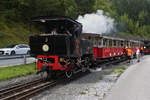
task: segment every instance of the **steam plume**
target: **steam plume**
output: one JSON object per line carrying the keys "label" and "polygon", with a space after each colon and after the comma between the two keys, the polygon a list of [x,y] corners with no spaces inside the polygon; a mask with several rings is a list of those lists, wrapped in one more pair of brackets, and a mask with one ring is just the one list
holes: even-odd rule
{"label": "steam plume", "polygon": [[83,32],[86,33],[96,33],[100,34],[105,33],[112,33],[110,32],[114,31],[115,27],[114,29],[114,19],[111,18],[105,15],[104,14],[102,10],[97,10],[97,11],[96,13],[86,14],[83,16],[79,16],[77,20],[78,22],[82,23],[83,27]]}

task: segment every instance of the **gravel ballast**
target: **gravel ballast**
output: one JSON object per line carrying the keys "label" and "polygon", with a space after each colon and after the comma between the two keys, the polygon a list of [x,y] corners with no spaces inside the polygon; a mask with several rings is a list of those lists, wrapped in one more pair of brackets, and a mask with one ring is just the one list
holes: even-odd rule
{"label": "gravel ballast", "polygon": [[50,89],[45,91],[36,97],[32,98],[34,100],[100,100],[104,97],[106,92],[113,86],[117,79],[117,75],[104,75],[103,71],[93,72],[83,76],[66,84],[59,84]]}

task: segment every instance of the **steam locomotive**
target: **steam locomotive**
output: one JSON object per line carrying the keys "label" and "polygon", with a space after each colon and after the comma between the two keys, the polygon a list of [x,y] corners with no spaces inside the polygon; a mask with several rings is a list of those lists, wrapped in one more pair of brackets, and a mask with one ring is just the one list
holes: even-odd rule
{"label": "steam locomotive", "polygon": [[[76,21],[72,20],[73,19],[66,17],[62,17],[59,16],[55,17],[37,17],[33,19],[33,21],[42,24],[46,29],[46,33],[33,36],[30,37],[30,41],[29,43],[31,50],[31,55],[37,58],[38,59],[37,64],[37,70],[39,70],[39,72],[45,72],[49,75],[47,76],[55,77],[57,73],[64,72],[65,72],[65,75],[69,78],[71,77],[73,73],[76,73],[80,71],[86,71],[90,66],[93,61],[92,62],[93,52],[92,47],[93,47],[92,43],[89,41],[81,38],[82,25]],[[54,29],[58,31],[57,32],[53,34],[50,32]],[[78,31],[74,32],[75,30],[74,25],[76,25],[78,29],[76,30]],[[66,32],[70,32],[70,36],[68,33]]]}
{"label": "steam locomotive", "polygon": [[62,16],[39,16],[41,17],[36,17],[31,20],[36,23],[40,24],[43,30],[43,34],[39,34],[32,36],[30,36],[29,43],[31,50],[31,52],[30,52],[32,56],[38,59],[37,62],[37,67],[38,73],[46,73],[48,78],[49,77],[53,77],[52,78],[56,77],[58,73],[64,73],[67,78],[69,78],[74,74],[82,71],[83,72],[87,71],[90,68],[96,67],[104,61],[108,61],[114,59],[120,59],[125,56],[125,47],[127,46],[132,49],[133,53],[135,53],[137,47],[139,48],[141,44],[141,42],[137,40],[129,40],[113,37],[103,36],[99,34],[83,33],[82,32],[82,25],[78,22],[68,17]]}

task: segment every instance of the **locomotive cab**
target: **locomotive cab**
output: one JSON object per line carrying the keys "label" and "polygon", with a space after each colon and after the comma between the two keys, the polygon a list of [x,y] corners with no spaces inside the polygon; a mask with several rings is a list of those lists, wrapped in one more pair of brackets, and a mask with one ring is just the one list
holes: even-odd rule
{"label": "locomotive cab", "polygon": [[[43,25],[42,26],[44,30],[44,34],[40,34],[35,36],[31,36],[30,39],[31,54],[35,55],[33,56],[42,55],[56,55],[69,57],[72,56],[80,56],[79,44],[80,40],[80,36],[82,29],[82,28],[81,24],[67,17],[37,17],[33,19],[33,21],[41,25]],[[77,25],[78,31],[77,33],[74,33],[75,27],[74,29],[74,24]]]}

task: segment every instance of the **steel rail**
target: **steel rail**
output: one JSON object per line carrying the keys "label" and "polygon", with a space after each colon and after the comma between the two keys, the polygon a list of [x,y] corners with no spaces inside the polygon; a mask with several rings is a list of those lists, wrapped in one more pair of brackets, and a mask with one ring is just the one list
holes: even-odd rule
{"label": "steel rail", "polygon": [[28,89],[26,89],[20,92],[18,92],[14,94],[4,98],[1,99],[4,100],[20,100],[29,99],[29,97],[42,90],[56,84],[58,82],[54,81],[50,81],[52,82],[46,82],[33,87]]}
{"label": "steel rail", "polygon": [[38,79],[38,80],[31,81],[23,84],[18,84],[20,85],[13,86],[9,88],[7,88],[0,90],[0,99],[7,96],[8,95],[12,94],[24,88],[30,88],[30,87],[41,83],[42,82],[44,81],[42,79]]}

